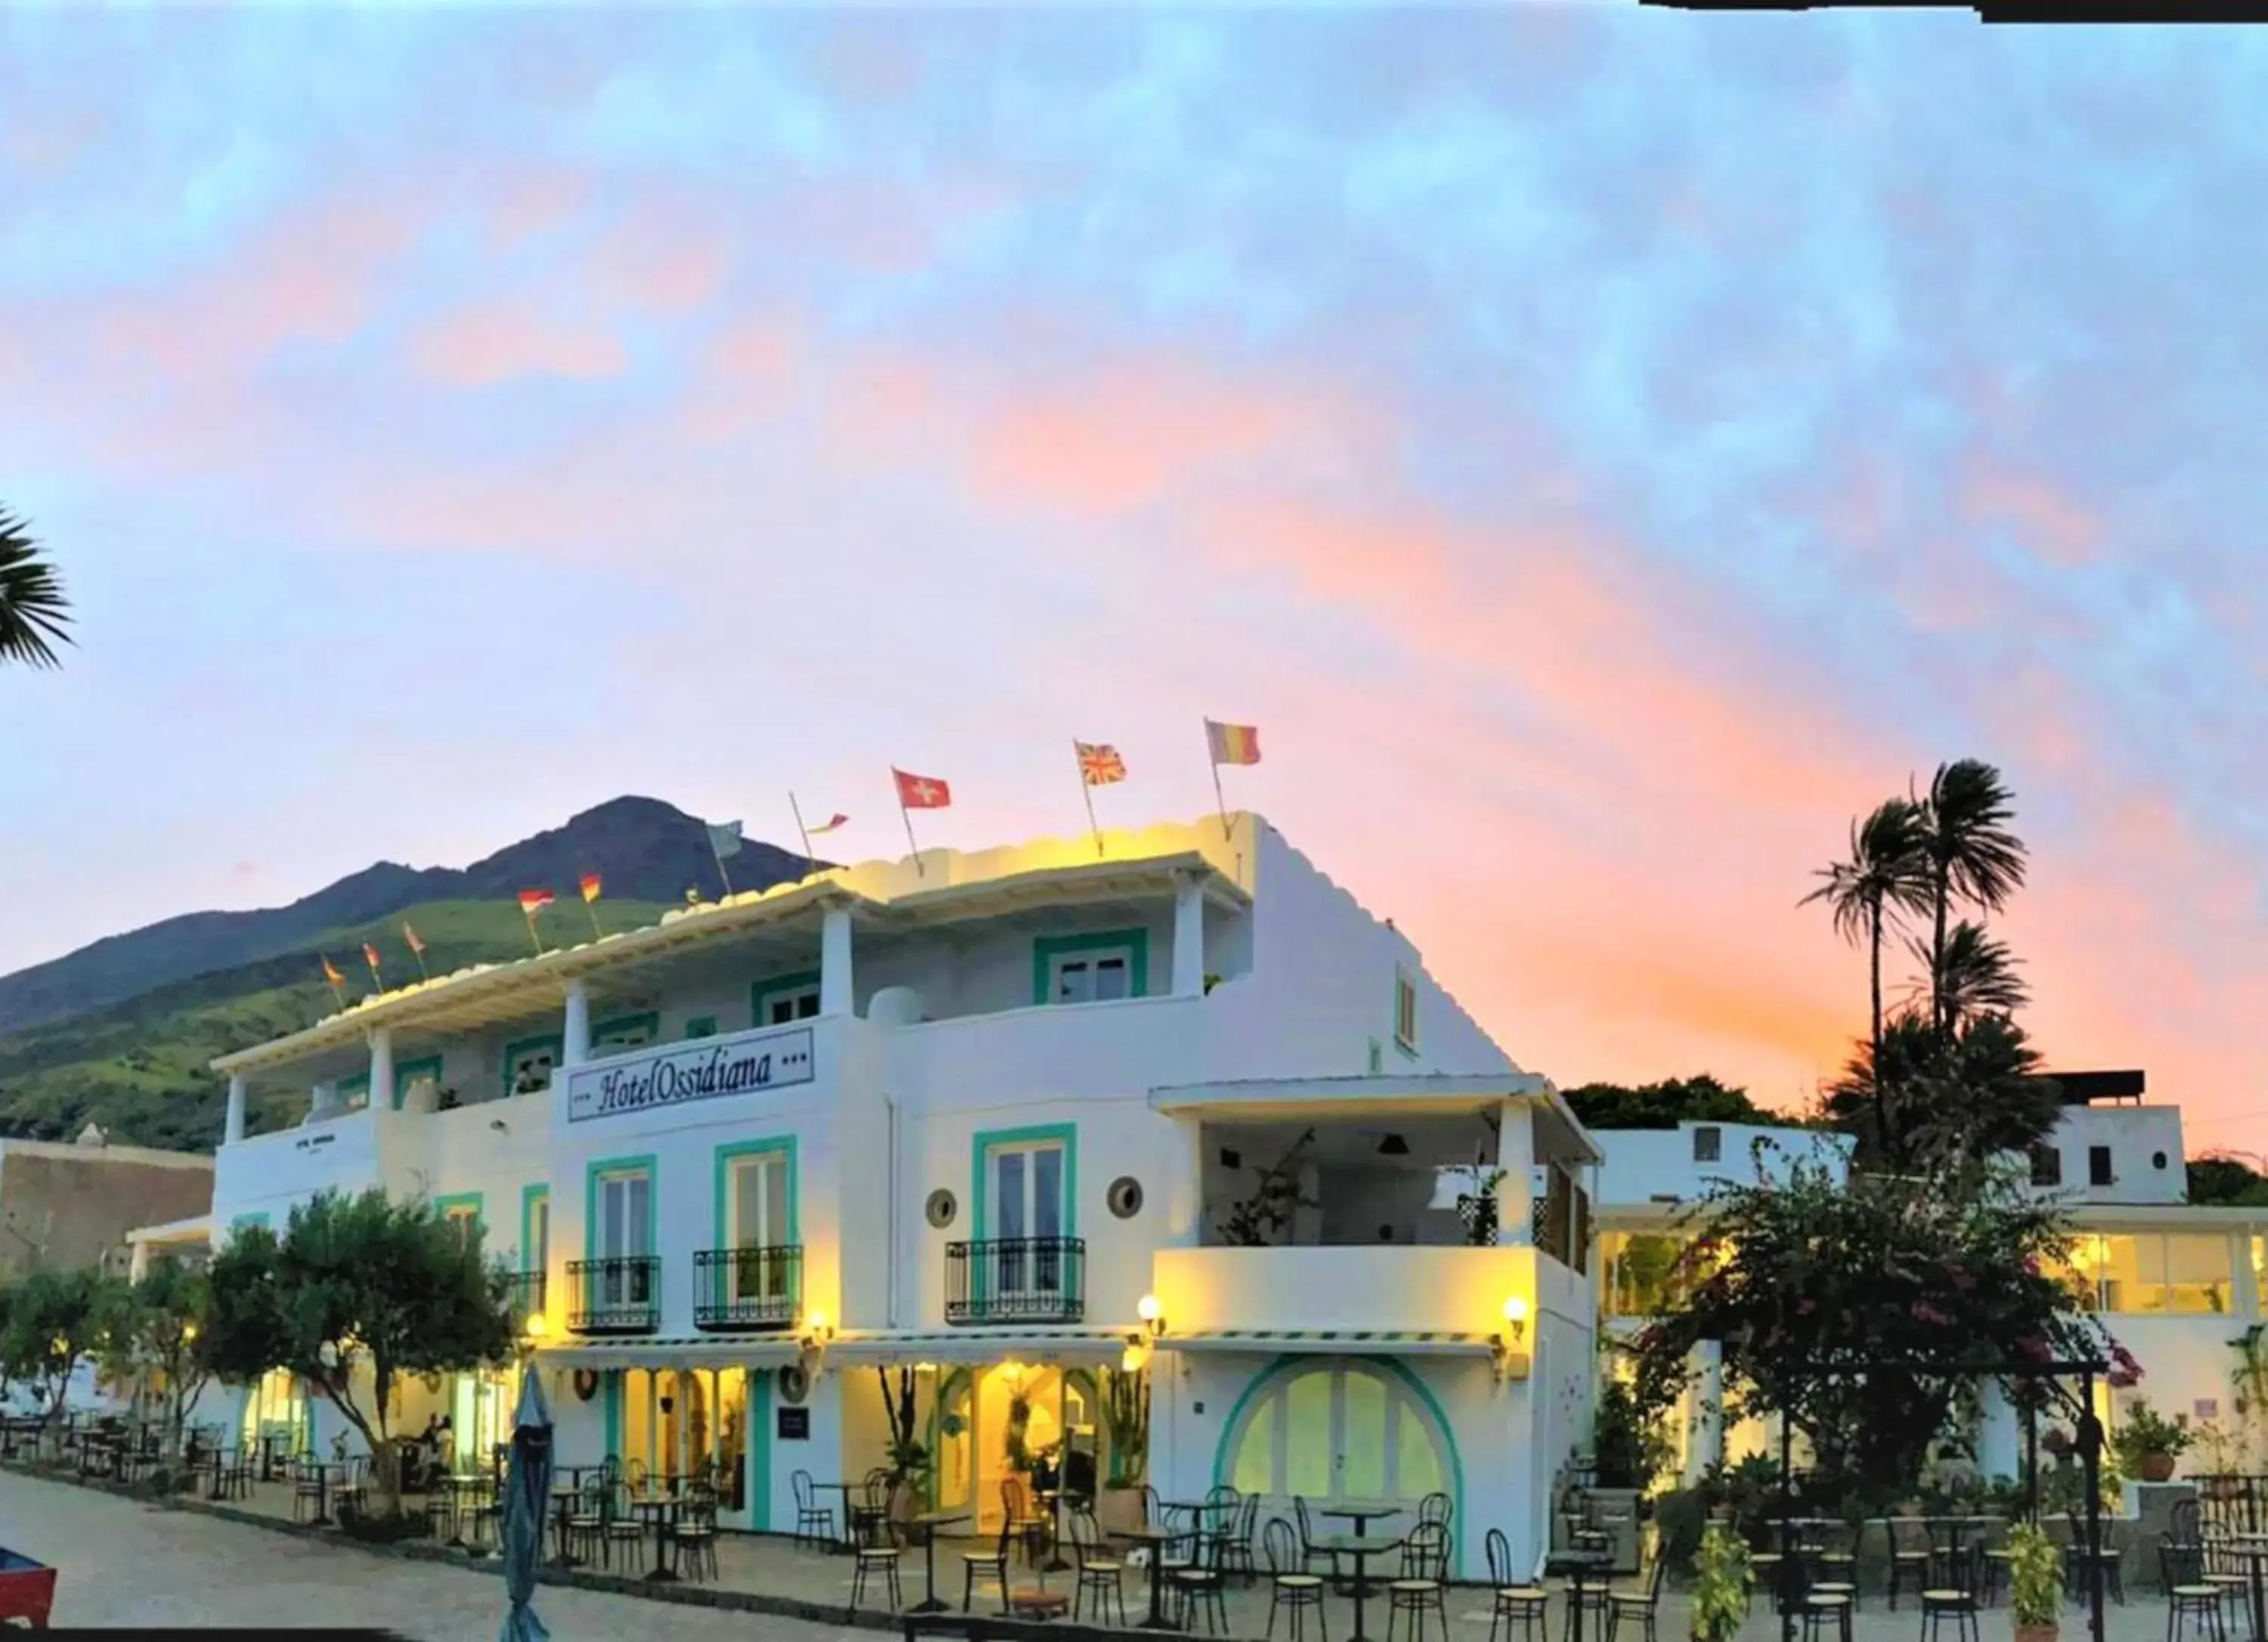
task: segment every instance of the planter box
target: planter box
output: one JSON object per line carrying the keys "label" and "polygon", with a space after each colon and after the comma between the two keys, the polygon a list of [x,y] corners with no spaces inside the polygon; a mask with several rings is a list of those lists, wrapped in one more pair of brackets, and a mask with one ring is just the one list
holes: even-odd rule
{"label": "planter box", "polygon": [[1143,1526],[1145,1494],[1141,1486],[1123,1487],[1105,1485],[1098,1493],[1095,1509],[1097,1527],[1106,1535],[1135,1529]]}

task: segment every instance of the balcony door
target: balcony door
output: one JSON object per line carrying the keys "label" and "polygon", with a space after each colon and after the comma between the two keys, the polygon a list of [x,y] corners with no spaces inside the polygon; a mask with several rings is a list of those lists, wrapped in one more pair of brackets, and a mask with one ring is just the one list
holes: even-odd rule
{"label": "balcony door", "polygon": [[599,1309],[647,1307],[653,1303],[650,1267],[626,1265],[621,1263],[653,1255],[651,1240],[652,1219],[652,1181],[649,1173],[643,1169],[602,1174],[598,1183],[594,1252],[601,1264],[595,1297]]}
{"label": "balcony door", "polygon": [[728,1269],[726,1300],[736,1307],[745,1302],[784,1302],[791,1299],[788,1249],[792,1244],[790,1163],[784,1150],[767,1149],[730,1158],[727,1167],[726,1229],[728,1248],[734,1252]]}
{"label": "balcony door", "polygon": [[1064,1287],[1063,1239],[1067,1235],[1066,1149],[1059,1139],[994,1143],[988,1153],[990,1224],[987,1233],[993,1244],[989,1285],[996,1300],[1012,1300],[1017,1295],[1059,1296]]}
{"label": "balcony door", "polygon": [[1312,1509],[1337,1503],[1383,1499],[1415,1504],[1429,1493],[1450,1490],[1453,1473],[1448,1437],[1431,1408],[1396,1365],[1342,1358],[1290,1365],[1275,1372],[1247,1397],[1228,1447],[1230,1469],[1220,1480],[1263,1497],[1261,1516],[1293,1514],[1293,1497],[1306,1497]]}

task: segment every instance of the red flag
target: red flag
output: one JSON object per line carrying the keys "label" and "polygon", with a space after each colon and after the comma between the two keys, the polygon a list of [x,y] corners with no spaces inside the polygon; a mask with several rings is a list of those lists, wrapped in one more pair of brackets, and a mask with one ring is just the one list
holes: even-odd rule
{"label": "red flag", "polygon": [[900,803],[904,809],[932,809],[950,806],[951,801],[950,784],[942,779],[909,774],[894,768],[892,771],[896,785]]}
{"label": "red flag", "polygon": [[320,956],[323,974],[328,983],[335,988],[343,983],[344,977],[335,967],[326,954]]}
{"label": "red flag", "polygon": [[525,914],[531,916],[551,904],[554,899],[553,893],[547,889],[530,889],[519,892],[519,902]]}
{"label": "red flag", "polygon": [[593,873],[582,875],[580,881],[580,891],[583,898],[586,903],[593,902],[600,896],[602,883],[600,875]]}
{"label": "red flag", "polygon": [[379,955],[373,944],[365,942],[363,950],[366,964],[372,973],[374,979],[380,976],[380,961]]}

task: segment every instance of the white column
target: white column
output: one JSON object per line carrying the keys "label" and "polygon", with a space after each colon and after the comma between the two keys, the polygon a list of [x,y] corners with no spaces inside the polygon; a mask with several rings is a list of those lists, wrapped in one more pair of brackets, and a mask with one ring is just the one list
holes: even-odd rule
{"label": "white column", "polygon": [[1176,886],[1173,940],[1171,993],[1176,997],[1199,996],[1204,992],[1204,925],[1203,893],[1200,880],[1194,874],[1182,877]]}
{"label": "white column", "polygon": [[129,1269],[129,1281],[136,1284],[142,1282],[146,1276],[150,1262],[150,1242],[144,1241],[131,1244]]}
{"label": "white column", "polygon": [[390,1028],[378,1027],[369,1034],[370,1064],[368,1102],[372,1109],[391,1110],[394,1088],[394,1059]]}
{"label": "white column", "polygon": [[576,978],[566,983],[563,1035],[562,1065],[565,1067],[579,1066],[589,1061],[591,1048],[591,1022],[586,983]]}
{"label": "white column", "polygon": [[2022,1418],[2018,1410],[2007,1400],[1998,1380],[1986,1379],[1979,1395],[1981,1426],[1977,1454],[1978,1469],[1985,1477],[2021,1476],[2022,1466]]}
{"label": "white column", "polygon": [[1721,1341],[1702,1341],[1695,1350],[1697,1372],[1691,1387],[1692,1410],[1683,1475],[1687,1486],[1697,1484],[1707,1469],[1723,1459],[1722,1401],[1724,1393]]}
{"label": "white column", "polygon": [[848,908],[829,908],[823,913],[821,956],[820,1010],[822,1016],[852,1012],[854,998],[851,917]]}
{"label": "white column", "polygon": [[1533,1168],[1535,1165],[1532,1106],[1527,1100],[1516,1099],[1505,1101],[1500,1108],[1498,1167],[1504,1175],[1498,1187],[1500,1244],[1519,1246],[1532,1245]]}
{"label": "white column", "polygon": [[247,1123],[247,1078],[239,1072],[229,1077],[224,1144],[238,1144],[245,1138]]}

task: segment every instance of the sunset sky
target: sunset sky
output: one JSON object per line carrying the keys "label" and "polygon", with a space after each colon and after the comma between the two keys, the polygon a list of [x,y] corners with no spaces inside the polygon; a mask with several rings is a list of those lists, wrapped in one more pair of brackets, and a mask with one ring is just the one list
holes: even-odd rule
{"label": "sunset sky", "polygon": [[891,762],[954,782],[924,842],[970,847],[1081,827],[1069,738],[1116,742],[1132,776],[1098,800],[1111,822],[1210,810],[1203,715],[1259,725],[1267,758],[1230,787],[1425,950],[1430,965],[1521,1064],[1565,1083],[1712,1071],[1785,1104],[1832,1071],[1863,1020],[1864,965],[1800,899],[1860,811],[1944,757],[1993,758],[2014,784],[2036,868],[2007,925],[2037,994],[2029,1021],[2057,1064],[2142,1065],[2204,1144],[2268,1148],[2264,548],[2268,39],[2247,30],[1983,29],[1964,13],[1771,18],[1527,7],[1415,15],[814,12],[11,11],[0,24],[0,500],[31,516],[77,597],[82,640],[62,673],[0,675],[11,762],[0,816],[0,968],[188,909],[280,904],[379,858],[454,865],[624,792],[792,839],[784,792],[853,816],[845,853],[898,850]]}

